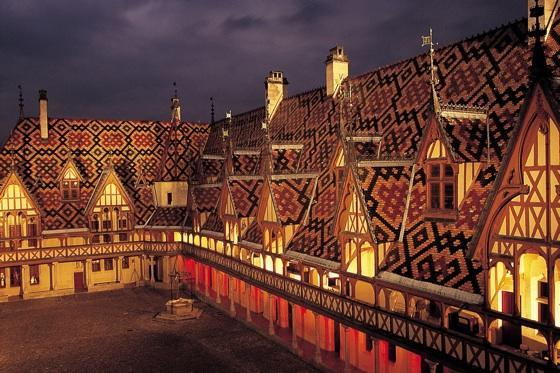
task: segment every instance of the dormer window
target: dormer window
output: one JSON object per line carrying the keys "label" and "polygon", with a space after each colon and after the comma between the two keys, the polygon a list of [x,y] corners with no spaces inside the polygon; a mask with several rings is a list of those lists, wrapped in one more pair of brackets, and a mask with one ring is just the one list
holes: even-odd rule
{"label": "dormer window", "polygon": [[78,176],[73,168],[68,168],[65,173],[61,181],[60,187],[63,201],[74,201],[79,200],[80,181]]}
{"label": "dormer window", "polygon": [[457,206],[457,179],[455,170],[453,166],[446,162],[431,162],[428,164],[427,175],[428,194],[427,199],[428,207],[427,205],[428,211],[436,213],[440,212],[446,214],[455,213]]}

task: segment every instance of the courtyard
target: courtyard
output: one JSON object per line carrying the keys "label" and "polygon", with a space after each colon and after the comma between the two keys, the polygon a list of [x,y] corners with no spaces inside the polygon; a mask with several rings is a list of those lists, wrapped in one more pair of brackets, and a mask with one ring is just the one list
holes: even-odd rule
{"label": "courtyard", "polygon": [[102,293],[80,294],[71,296],[5,303],[0,305],[0,371],[5,372],[29,372],[33,371],[80,372],[118,371],[127,372],[307,372],[316,370],[288,351],[221,312],[202,303],[195,304],[204,310],[200,319],[174,323],[155,321],[154,316],[163,309],[170,293],[141,288],[136,288]]}

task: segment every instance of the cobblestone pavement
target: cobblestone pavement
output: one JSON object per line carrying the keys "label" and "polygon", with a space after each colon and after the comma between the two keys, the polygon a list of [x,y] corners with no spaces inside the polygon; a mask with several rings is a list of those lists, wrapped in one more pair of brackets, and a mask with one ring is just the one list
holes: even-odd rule
{"label": "cobblestone pavement", "polygon": [[15,302],[0,304],[0,372],[105,372],[109,371],[130,372],[302,372],[315,371],[312,367],[281,347],[215,309],[202,304],[196,304],[205,311],[199,320],[190,320],[180,323],[166,323],[153,320],[154,315],[162,309],[169,294],[143,288],[136,288],[109,292]]}

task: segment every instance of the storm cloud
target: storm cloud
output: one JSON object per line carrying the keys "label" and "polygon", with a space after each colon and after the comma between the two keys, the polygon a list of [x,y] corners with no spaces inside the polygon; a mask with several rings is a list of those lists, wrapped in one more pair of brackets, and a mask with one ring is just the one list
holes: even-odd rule
{"label": "storm cloud", "polygon": [[457,0],[391,1],[353,0],[344,1],[294,0],[272,1],[242,0],[50,0],[1,0],[0,5],[0,139],[4,139],[19,117],[17,84],[23,84],[26,116],[37,116],[37,90],[48,89],[50,117],[137,119],[169,119],[169,98],[172,93],[172,82],[177,82],[185,119],[197,121],[209,121],[209,96],[215,97],[218,118],[227,110],[237,113],[262,105],[264,76],[272,69],[283,70],[290,83],[290,94],[324,85],[324,61],[329,48],[337,44],[343,44],[351,61],[351,75],[356,75],[422,52],[419,38],[431,26],[434,30],[434,38],[443,45],[526,16],[526,0]]}

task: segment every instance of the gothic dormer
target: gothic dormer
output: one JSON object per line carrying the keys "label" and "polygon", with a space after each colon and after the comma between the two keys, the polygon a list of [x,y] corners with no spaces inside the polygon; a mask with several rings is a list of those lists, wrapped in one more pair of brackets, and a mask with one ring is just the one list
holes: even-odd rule
{"label": "gothic dormer", "polygon": [[61,200],[65,202],[71,202],[80,200],[80,187],[83,180],[79,171],[73,159],[69,158],[63,168],[57,180],[59,182],[59,186],[61,195]]}

